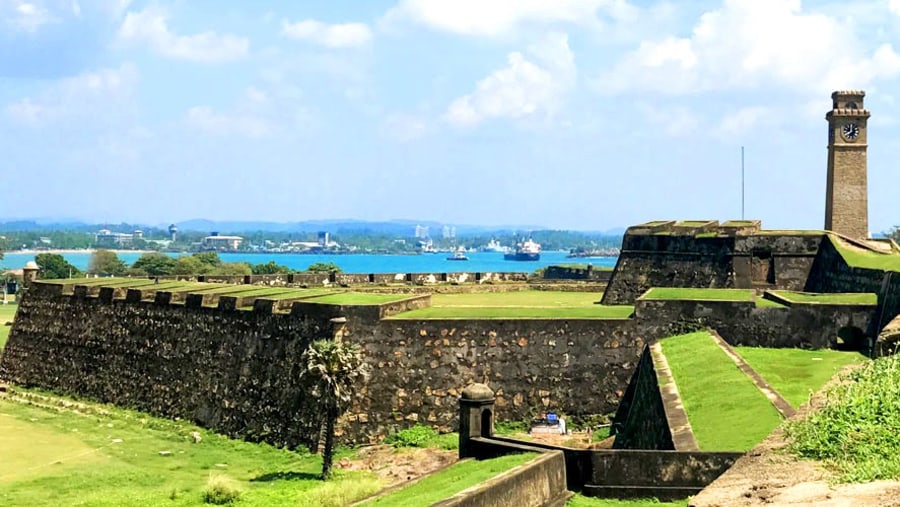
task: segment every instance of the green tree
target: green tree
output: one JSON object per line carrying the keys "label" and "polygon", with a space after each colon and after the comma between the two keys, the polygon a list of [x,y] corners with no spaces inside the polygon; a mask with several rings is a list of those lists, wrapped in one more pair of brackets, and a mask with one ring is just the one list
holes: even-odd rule
{"label": "green tree", "polygon": [[131,268],[133,272],[152,276],[163,276],[173,274],[176,263],[175,259],[167,255],[160,253],[147,253],[142,255],[132,264]]}
{"label": "green tree", "polygon": [[292,272],[289,267],[277,264],[273,261],[269,261],[266,263],[254,264],[252,267],[252,274],[258,275],[271,274],[283,274]]}
{"label": "green tree", "polygon": [[307,267],[307,271],[317,273],[328,273],[332,272],[341,273],[342,269],[333,262],[317,262],[311,264]]}
{"label": "green tree", "polygon": [[900,243],[900,226],[894,226],[889,232],[885,233],[887,237],[891,238],[892,239],[896,242]]}
{"label": "green tree", "polygon": [[200,252],[192,255],[195,259],[213,268],[220,266],[222,262],[217,252]]}
{"label": "green tree", "polygon": [[172,274],[179,275],[199,275],[211,273],[214,267],[203,262],[195,256],[181,256],[176,259],[172,272]]}
{"label": "green tree", "polygon": [[211,271],[211,274],[222,275],[248,275],[252,274],[252,269],[249,263],[243,262],[237,262],[233,263],[222,263]]}
{"label": "green tree", "polygon": [[81,275],[80,270],[66,261],[62,255],[48,253],[36,254],[35,261],[40,269],[39,277],[46,279],[60,279],[64,278],[77,277]]}
{"label": "green tree", "polygon": [[329,340],[317,340],[312,342],[301,358],[301,364],[305,366],[300,375],[311,383],[311,395],[319,400],[320,414],[324,420],[325,441],[323,451],[322,480],[330,479],[333,460],[335,437],[334,431],[338,417],[348,408],[354,397],[358,381],[364,380],[368,374],[368,366],[364,361],[361,348],[358,344]]}
{"label": "green tree", "polygon": [[93,274],[119,276],[124,275],[127,271],[127,265],[118,257],[116,253],[108,250],[99,249],[94,251],[90,259],[89,264],[88,273]]}

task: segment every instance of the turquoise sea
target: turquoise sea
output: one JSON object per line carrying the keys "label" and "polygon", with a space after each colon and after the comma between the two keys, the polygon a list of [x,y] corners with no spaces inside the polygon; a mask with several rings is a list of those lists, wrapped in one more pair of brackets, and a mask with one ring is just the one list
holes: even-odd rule
{"label": "turquoise sea", "polygon": [[[272,253],[228,253],[220,254],[220,258],[225,262],[247,262],[253,264],[266,263],[270,260],[298,271],[304,271],[311,263],[322,262],[334,262],[346,273],[389,273],[470,272],[530,272],[549,265],[560,264],[582,264],[591,263],[595,266],[615,266],[616,257],[574,258],[566,258],[567,252],[542,252],[540,261],[507,261],[503,259],[503,254],[494,252],[467,253],[468,261],[453,261],[447,260],[449,253],[410,255],[385,255],[363,254],[333,255],[284,254]],[[34,259],[34,254],[12,253],[7,252],[0,262],[0,266],[9,269],[17,269],[23,267],[26,262]],[[87,269],[91,252],[62,253],[71,264],[83,270]],[[142,254],[127,252],[117,254],[125,263],[130,265]],[[179,254],[169,254],[175,258]]]}

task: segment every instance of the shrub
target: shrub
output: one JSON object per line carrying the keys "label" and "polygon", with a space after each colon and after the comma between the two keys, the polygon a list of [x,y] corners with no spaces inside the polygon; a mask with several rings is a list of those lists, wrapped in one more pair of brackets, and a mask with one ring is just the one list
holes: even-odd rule
{"label": "shrub", "polygon": [[437,447],[447,450],[458,449],[458,435],[454,433],[441,434],[429,426],[418,424],[413,427],[401,430],[385,438],[384,443],[392,445],[396,447],[417,447],[421,448],[430,447]]}
{"label": "shrub", "polygon": [[203,501],[208,504],[221,505],[230,504],[238,500],[241,494],[240,488],[236,482],[225,474],[215,474],[210,476],[202,491]]}

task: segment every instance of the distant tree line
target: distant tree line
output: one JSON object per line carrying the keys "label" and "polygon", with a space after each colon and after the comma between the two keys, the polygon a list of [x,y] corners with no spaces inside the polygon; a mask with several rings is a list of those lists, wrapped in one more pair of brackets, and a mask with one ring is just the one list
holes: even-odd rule
{"label": "distant tree line", "polygon": [[[93,252],[86,274],[102,276],[138,276],[201,275],[242,275],[291,273],[292,269],[271,261],[265,263],[253,264],[245,262],[223,262],[216,252],[202,252],[174,257],[158,252],[145,253],[129,266],[113,251],[101,249]],[[41,270],[40,278],[54,279],[80,277],[85,274],[59,254],[42,253],[35,256],[35,260]],[[342,272],[341,268],[332,262],[324,263],[312,263],[306,270],[310,272]]]}

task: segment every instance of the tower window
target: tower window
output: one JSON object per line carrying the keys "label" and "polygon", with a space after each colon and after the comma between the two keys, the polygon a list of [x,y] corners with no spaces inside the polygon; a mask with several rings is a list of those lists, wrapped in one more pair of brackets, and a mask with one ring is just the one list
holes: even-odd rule
{"label": "tower window", "polygon": [[849,101],[846,105],[846,108],[849,109],[858,109],[858,107],[857,103],[853,101]]}

